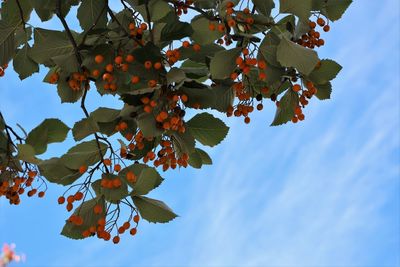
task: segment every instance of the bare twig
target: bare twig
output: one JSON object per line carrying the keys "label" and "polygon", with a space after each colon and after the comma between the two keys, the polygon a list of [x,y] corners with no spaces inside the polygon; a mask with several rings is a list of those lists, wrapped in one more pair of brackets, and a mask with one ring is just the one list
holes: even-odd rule
{"label": "bare twig", "polygon": [[154,37],[152,29],[151,18],[151,16],[149,8],[149,0],[146,0],[145,5],[147,20],[149,28],[151,42],[154,43]]}
{"label": "bare twig", "polygon": [[[82,58],[79,52],[79,49],[70,29],[65,19],[62,15],[61,8],[61,0],[57,0],[57,15],[61,22],[65,30],[70,41],[73,46],[76,58],[79,64],[79,69],[80,67],[81,72],[83,72],[82,65]],[[86,84],[83,90],[83,95],[81,101],[81,108],[83,111],[86,117],[89,118],[89,114],[86,108],[85,103],[86,98],[87,94],[87,88]],[[94,133],[94,134],[96,141],[97,146],[101,161],[103,162],[104,158],[103,152],[102,152],[100,144],[99,137],[97,133]],[[107,166],[105,166],[106,172],[108,173],[109,171]],[[106,1],[107,5],[108,7],[108,1],[107,3]]]}

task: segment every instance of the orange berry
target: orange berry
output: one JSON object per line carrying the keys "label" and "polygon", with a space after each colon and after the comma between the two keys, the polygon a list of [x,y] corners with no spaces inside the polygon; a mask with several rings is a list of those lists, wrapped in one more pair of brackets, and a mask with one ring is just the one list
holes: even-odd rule
{"label": "orange berry", "polygon": [[142,97],[141,100],[142,103],[145,104],[149,104],[150,103],[150,99],[147,97]]}
{"label": "orange berry", "polygon": [[317,24],[322,27],[323,26],[325,25],[325,20],[322,18],[318,18],[317,20]]}
{"label": "orange berry", "polygon": [[133,221],[136,223],[138,223],[140,219],[140,216],[139,215],[135,215],[133,218]]}
{"label": "orange berry", "polygon": [[102,211],[103,210],[101,205],[98,204],[94,206],[94,213],[96,214],[100,214]]}
{"label": "orange berry", "polygon": [[127,180],[132,183],[135,183],[137,179],[136,175],[132,172],[130,171],[129,171],[126,176]]}
{"label": "orange berry", "polygon": [[295,84],[292,88],[294,92],[299,92],[301,90],[301,86],[297,84]]}
{"label": "orange berry", "polygon": [[82,165],[84,166],[79,167],[79,172],[80,174],[84,174],[87,170],[87,166],[86,165]]}
{"label": "orange berry", "polygon": [[117,178],[117,179],[112,180],[112,186],[115,188],[119,188],[122,184],[120,180],[120,179]]}
{"label": "orange berry", "polygon": [[68,203],[66,207],[67,211],[71,211],[73,208],[73,204],[72,203]]}
{"label": "orange berry", "polygon": [[182,96],[180,97],[183,102],[187,102],[188,100],[188,99],[187,95],[183,94],[184,95],[180,95]]}
{"label": "orange berry", "polygon": [[141,23],[140,28],[143,30],[147,30],[148,27],[146,23]]}
{"label": "orange berry", "polygon": [[132,228],[130,231],[130,233],[133,237],[137,232],[137,229],[136,228]]}
{"label": "orange berry", "polygon": [[209,30],[211,31],[215,31],[216,27],[215,24],[211,23],[209,25]]}
{"label": "orange berry", "polygon": [[108,66],[107,64],[105,68],[106,70],[106,71],[111,73],[112,71],[113,73],[114,68],[112,64],[108,64]]}
{"label": "orange berry", "polygon": [[121,169],[121,165],[119,164],[115,164],[114,166],[114,170],[115,172],[119,172]]}
{"label": "orange berry", "polygon": [[200,45],[198,44],[194,44],[193,46],[193,50],[196,52],[200,51],[201,49]]}
{"label": "orange berry", "polygon": [[153,87],[157,86],[157,81],[155,80],[152,80],[148,81],[148,86],[152,88]]}
{"label": "orange berry", "polygon": [[104,159],[103,162],[104,165],[110,166],[111,164],[111,159]]}
{"label": "orange berry", "polygon": [[131,83],[134,84],[138,83],[140,80],[141,79],[137,76],[132,76],[131,79]]}
{"label": "orange berry", "polygon": [[73,196],[75,201],[79,201],[80,200],[84,197],[83,193],[79,191],[80,192],[78,192]]}
{"label": "orange berry", "polygon": [[118,244],[120,241],[120,237],[118,236],[114,236],[112,240],[114,244]]}
{"label": "orange berry", "polygon": [[191,44],[187,41],[184,41],[182,44],[182,45],[184,48],[188,48],[190,45]]}
{"label": "orange berry", "polygon": [[75,200],[74,196],[72,195],[71,195],[67,197],[67,202],[69,203],[73,203]]}
{"label": "orange berry", "polygon": [[151,113],[152,111],[152,109],[150,105],[145,105],[144,107],[144,111],[147,113]]}
{"label": "orange berry", "polygon": [[122,64],[123,60],[122,56],[117,56],[114,60],[115,64],[119,65]]}
{"label": "orange berry", "polygon": [[152,66],[152,62],[150,61],[146,61],[144,64],[144,65],[146,69],[150,69]]}
{"label": "orange berry", "polygon": [[93,70],[92,72],[92,76],[94,77],[98,77],[100,75],[100,71],[96,69],[97,70]]}
{"label": "orange berry", "polygon": [[131,63],[135,60],[134,56],[132,55],[127,55],[125,59],[126,62]]}
{"label": "orange berry", "polygon": [[161,69],[162,65],[160,62],[156,62],[154,65],[154,69],[158,70]]}
{"label": "orange berry", "polygon": [[126,230],[130,228],[130,223],[129,222],[125,222],[123,225],[123,226]]}
{"label": "orange berry", "polygon": [[97,64],[101,64],[104,60],[104,56],[100,55],[96,55],[95,57],[95,61]]}
{"label": "orange berry", "polygon": [[60,205],[64,203],[65,203],[65,197],[61,196],[58,198],[58,204],[60,204]]}

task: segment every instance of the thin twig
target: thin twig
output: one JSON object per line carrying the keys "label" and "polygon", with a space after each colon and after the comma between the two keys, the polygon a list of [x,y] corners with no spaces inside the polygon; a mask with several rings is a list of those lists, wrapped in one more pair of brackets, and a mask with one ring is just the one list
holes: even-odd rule
{"label": "thin twig", "polygon": [[109,6],[107,6],[107,9],[109,14],[113,21],[115,21],[118,25],[124,32],[128,38],[134,40],[139,46],[143,47],[143,44],[138,40],[134,37],[130,35],[127,31],[122,25],[116,17],[115,15]]}
{"label": "thin twig", "polygon": [[24,27],[24,31],[26,31],[25,25],[26,27],[26,22],[24,18],[24,13],[21,5],[19,1],[20,0],[16,0],[16,1],[19,11],[21,19],[22,22]]}
{"label": "thin twig", "polygon": [[[79,49],[70,29],[65,19],[62,15],[61,8],[61,0],[57,0],[57,15],[61,22],[73,47],[77,61],[78,61],[81,72],[83,72],[82,65],[82,58],[79,52]],[[87,88],[86,84],[83,90],[83,95],[81,101],[81,108],[83,111],[86,117],[89,118],[89,114],[86,108],[85,103],[86,98],[87,94]],[[99,137],[97,133],[94,133],[98,150],[100,157],[100,158],[103,163],[104,157],[100,144]],[[109,171],[107,166],[105,166],[106,172],[108,173]]]}
{"label": "thin twig", "polygon": [[83,37],[81,42],[78,47],[81,47],[85,42],[90,32],[95,28],[104,12],[106,12],[108,5],[108,0],[105,0],[104,2],[104,6],[102,10],[101,11],[93,24],[85,33]]}
{"label": "thin twig", "polygon": [[151,42],[154,43],[154,37],[152,29],[151,18],[151,16],[149,8],[149,0],[146,0],[145,5],[147,20],[149,28]]}

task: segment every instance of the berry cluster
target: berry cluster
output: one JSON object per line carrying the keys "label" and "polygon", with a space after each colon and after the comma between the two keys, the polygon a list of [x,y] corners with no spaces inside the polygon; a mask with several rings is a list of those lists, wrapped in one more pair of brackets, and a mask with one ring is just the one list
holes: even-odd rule
{"label": "berry cluster", "polygon": [[[8,179],[4,179],[0,180],[0,197],[4,196],[8,199],[10,204],[18,205],[21,201],[20,196],[26,193],[29,198],[37,194],[39,198],[43,198],[47,189],[47,186],[44,180],[39,176],[37,171],[33,169],[32,165],[26,164],[26,170],[20,173],[14,170],[8,168],[4,168],[0,167],[0,177],[11,177]],[[44,186],[45,187],[44,191],[39,189]],[[34,185],[35,182],[39,182],[39,185]]]}
{"label": "berry cluster", "polygon": [[323,18],[319,17],[316,22],[312,21],[309,22],[309,25],[310,29],[307,33],[302,35],[300,40],[296,40],[298,44],[308,48],[313,49],[316,47],[320,47],[324,45],[325,43],[324,39],[321,38],[321,36],[320,32],[316,29],[317,25],[321,27],[325,33],[330,31],[330,27],[325,21]]}

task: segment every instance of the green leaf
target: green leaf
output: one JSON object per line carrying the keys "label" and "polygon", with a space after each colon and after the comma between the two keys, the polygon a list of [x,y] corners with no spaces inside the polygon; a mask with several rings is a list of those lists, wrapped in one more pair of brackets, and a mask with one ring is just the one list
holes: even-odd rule
{"label": "green leaf", "polygon": [[266,34],[266,35],[259,47],[258,56],[262,55],[264,60],[271,65],[278,67],[281,67],[280,63],[277,60],[277,48],[280,42],[280,38],[271,31]]}
{"label": "green leaf", "polygon": [[17,146],[18,150],[18,154],[17,158],[22,161],[31,163],[35,164],[39,164],[40,162],[40,160],[35,156],[35,152],[34,148],[30,145],[26,144],[18,144]]}
{"label": "green leaf", "polygon": [[213,79],[221,79],[221,80],[229,78],[232,73],[235,69],[237,65],[236,64],[236,58],[240,55],[241,51],[241,48],[235,48],[233,49],[217,52],[211,60],[210,67],[210,72]]}
{"label": "green leaf", "polygon": [[18,26],[12,25],[9,24],[1,20],[0,21],[0,64],[1,66],[7,64],[11,59],[14,56],[16,47],[15,38],[15,32]]}
{"label": "green leaf", "polygon": [[[82,166],[89,166],[93,165],[101,160],[99,148],[95,139],[91,141],[83,142],[72,147],[66,154],[61,157],[61,161],[67,168],[78,170]],[[100,150],[103,156],[107,150],[108,146],[101,142],[99,142]]]}
{"label": "green leaf", "polygon": [[196,148],[194,152],[189,156],[189,162],[188,160],[189,165],[193,167],[194,168],[198,168],[198,169],[202,167],[202,165],[210,165],[212,164],[212,160],[208,154],[204,151],[198,148]]}
{"label": "green leaf", "polygon": [[19,78],[22,80],[30,76],[34,73],[39,71],[39,65],[30,58],[28,54],[30,47],[27,43],[23,48],[19,50],[14,58],[13,63],[14,70],[19,74]]}
{"label": "green leaf", "polygon": [[107,9],[105,8],[106,2],[99,0],[83,0],[81,5],[78,7],[77,17],[80,23],[81,28],[86,31],[90,29],[95,23],[96,25],[93,29],[101,28],[105,28],[108,20],[107,17]]}
{"label": "green leaf", "polygon": [[342,68],[339,64],[332,60],[324,59],[325,60],[321,60],[321,65],[312,72],[309,77],[312,82],[316,84],[325,84],[335,78]]}
{"label": "green leaf", "polygon": [[[149,10],[151,21],[154,22],[158,21],[165,17],[168,13],[172,11],[172,8],[166,1],[162,0],[151,0],[153,1],[149,1]],[[128,2],[134,9],[140,13],[146,22],[147,22],[147,17],[146,8],[144,4],[139,0],[129,0],[125,1]]]}
{"label": "green leaf", "polygon": [[252,0],[253,3],[257,11],[262,14],[266,16],[270,16],[272,10],[275,6],[275,4],[273,0]]}
{"label": "green leaf", "polygon": [[79,72],[80,66],[78,61],[77,61],[75,53],[67,53],[69,54],[64,54],[57,56],[52,57],[51,60],[63,71],[67,73]]}
{"label": "green leaf", "polygon": [[69,185],[75,182],[78,178],[82,176],[77,169],[70,169],[64,165],[60,158],[51,158],[51,159],[43,161],[38,165],[41,175],[45,177],[49,182],[55,183],[63,185]]}
{"label": "green leaf", "polygon": [[170,69],[166,76],[168,85],[169,84],[180,83],[186,79],[186,77],[185,73],[182,69],[173,67],[175,68],[173,68]]}
{"label": "green leaf", "polygon": [[295,108],[298,104],[299,100],[299,97],[297,93],[290,89],[289,88],[279,102],[279,103],[274,120],[271,125],[271,126],[275,126],[284,124],[288,122],[294,117],[295,113]]}
{"label": "green leaf", "polygon": [[90,118],[85,118],[75,123],[74,126],[72,130],[73,136],[75,141],[79,141],[85,138],[90,135],[95,133],[99,131],[99,128],[97,124],[92,117],[88,117]]}
{"label": "green leaf", "polygon": [[137,179],[137,181],[134,185],[134,189],[132,193],[132,196],[137,195],[145,195],[147,194],[151,191],[159,186],[163,181],[164,180],[160,175],[155,168],[148,167],[143,169]]}
{"label": "green leaf", "polygon": [[57,85],[57,92],[60,98],[62,104],[63,103],[74,103],[78,101],[82,96],[84,91],[82,90],[73,90],[69,87],[68,82],[64,79],[60,78],[60,79]]}
{"label": "green leaf", "polygon": [[202,167],[202,160],[200,156],[197,152],[198,151],[194,151],[193,153],[189,155],[189,157],[188,164],[194,168],[199,169]]}
{"label": "green leaf", "polygon": [[193,46],[191,46],[187,48],[180,48],[179,51],[181,54],[181,60],[189,59],[196,62],[202,63],[206,63],[209,57],[213,57],[216,53],[221,51],[225,51],[225,50],[222,46],[215,44],[207,44],[209,45],[204,45],[202,46],[200,51],[195,51],[193,50]]}
{"label": "green leaf", "polygon": [[328,82],[328,83],[320,85],[316,85],[317,90],[316,97],[321,100],[323,100],[330,99],[332,90],[332,86],[330,82]]}
{"label": "green leaf", "polygon": [[[72,239],[84,239],[83,232],[87,230],[93,226],[97,228],[99,219],[105,217],[106,206],[103,198],[95,198],[88,201],[83,202],[80,206],[75,209],[73,215],[80,216],[83,220],[83,225],[76,225],[68,221],[66,223],[61,232],[62,235]],[[94,207],[99,204],[102,208],[102,212],[97,215],[94,211]]]}
{"label": "green leaf", "polygon": [[352,2],[352,0],[328,0],[325,5],[328,18],[333,21],[339,20],[345,12]]}
{"label": "green leaf", "polygon": [[212,163],[213,163],[211,158],[204,150],[197,148],[196,149],[197,153],[199,154],[202,160],[203,165],[212,165]]}
{"label": "green leaf", "polygon": [[142,218],[150,222],[155,223],[165,223],[170,221],[176,218],[177,216],[166,204],[158,200],[153,199],[142,196],[133,196],[132,199],[140,214]]}
{"label": "green leaf", "polygon": [[[174,20],[170,22],[165,24],[161,31],[160,40],[162,42],[169,42],[175,40],[179,40],[192,35],[193,34],[193,30],[191,25],[190,24],[186,22],[182,22],[176,19],[174,19]],[[173,16],[176,18],[174,14]]]}
{"label": "green leaf", "polygon": [[64,124],[61,120],[57,119],[46,119],[38,126],[31,131],[27,136],[26,143],[32,146],[35,150],[36,155],[43,154],[47,149],[47,145],[53,143],[59,142],[63,142],[66,138],[70,128]]}
{"label": "green leaf", "polygon": [[156,121],[153,114],[149,113],[141,113],[137,118],[137,124],[139,128],[142,132],[145,138],[146,137],[155,137],[161,135],[163,131],[158,128],[156,124]]}
{"label": "green leaf", "polygon": [[193,1],[195,6],[199,8],[206,9],[212,9],[216,7],[217,2],[214,0],[195,0]]}
{"label": "green leaf", "polygon": [[187,122],[187,127],[194,138],[204,145],[213,147],[221,142],[226,136],[229,130],[225,123],[219,119],[208,113],[200,113],[195,116]]}
{"label": "green leaf", "polygon": [[30,57],[38,63],[43,64],[49,64],[49,60],[53,57],[59,56],[61,55],[70,54],[74,52],[73,46],[65,33],[65,32],[43,29],[39,28],[35,28],[34,33],[34,44],[30,52]]}
{"label": "green leaf", "polygon": [[319,61],[317,53],[311,49],[305,48],[285,38],[283,38],[280,43],[277,49],[277,59],[282,66],[289,67],[294,67],[300,72],[306,75],[310,74],[313,70]]}
{"label": "green leaf", "polygon": [[[224,35],[224,33],[217,30],[218,23],[217,22],[208,20],[208,19],[201,15],[194,17],[191,22],[191,25],[194,31],[191,37],[192,40],[197,43],[201,45],[209,44],[213,43]],[[209,24],[214,24],[216,30],[212,31],[209,28]]]}
{"label": "green leaf", "polygon": [[32,6],[30,2],[31,1],[23,1],[19,0],[17,3],[17,0],[6,0],[8,1],[3,1],[1,8],[1,19],[13,25],[20,25],[22,24],[21,15],[19,9],[21,6],[22,13],[24,17],[24,21],[29,21],[31,12],[32,12]]}
{"label": "green leaf", "polygon": [[304,20],[308,20],[310,16],[310,14],[312,7],[312,0],[300,0],[302,1],[296,0],[280,0],[280,13],[291,13],[297,16],[301,19]]}
{"label": "green leaf", "polygon": [[94,121],[99,122],[103,122],[103,123],[107,122],[111,122],[117,119],[120,113],[120,110],[102,107],[100,107],[91,113],[90,116]]}
{"label": "green leaf", "polygon": [[180,133],[174,132],[172,133],[172,137],[174,149],[179,157],[183,155],[184,153],[188,155],[189,155],[194,151],[195,147],[195,140],[193,136],[187,131],[184,132],[186,133]]}

